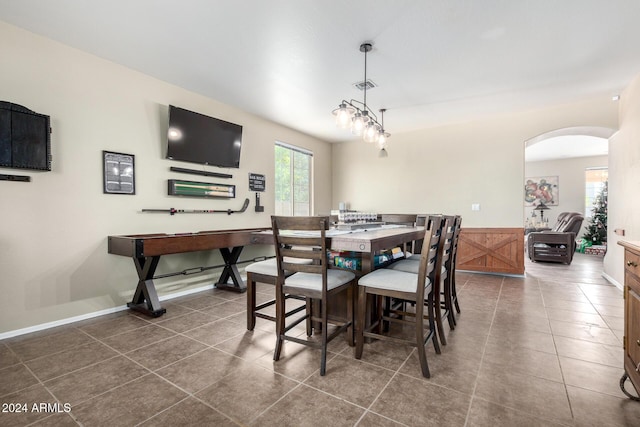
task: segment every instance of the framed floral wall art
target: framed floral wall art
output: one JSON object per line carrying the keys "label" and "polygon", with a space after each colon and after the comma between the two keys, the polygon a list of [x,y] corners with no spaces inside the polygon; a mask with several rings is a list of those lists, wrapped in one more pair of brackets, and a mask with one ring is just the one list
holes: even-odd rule
{"label": "framed floral wall art", "polygon": [[526,207],[533,207],[538,206],[541,202],[548,206],[557,206],[559,202],[559,193],[558,176],[546,176],[542,177],[531,177],[525,178],[524,195],[524,202]]}

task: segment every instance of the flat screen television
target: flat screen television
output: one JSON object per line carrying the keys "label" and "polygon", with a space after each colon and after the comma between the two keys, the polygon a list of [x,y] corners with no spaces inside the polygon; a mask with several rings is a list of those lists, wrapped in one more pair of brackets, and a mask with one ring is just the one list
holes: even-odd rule
{"label": "flat screen television", "polygon": [[34,112],[23,106],[0,100],[0,167],[20,169],[51,171],[50,116]]}
{"label": "flat screen television", "polygon": [[167,155],[168,159],[215,166],[226,168],[239,168],[242,140],[242,126],[170,105],[169,110],[169,121]]}

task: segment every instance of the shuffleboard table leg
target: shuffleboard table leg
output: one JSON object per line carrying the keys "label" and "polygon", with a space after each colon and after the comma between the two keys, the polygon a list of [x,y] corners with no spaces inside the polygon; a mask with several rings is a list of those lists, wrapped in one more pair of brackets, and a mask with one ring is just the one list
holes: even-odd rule
{"label": "shuffleboard table leg", "polygon": [[[221,248],[219,249],[225,263],[225,266],[217,283],[216,284],[216,288],[241,293],[246,292],[247,288],[241,277],[236,264],[243,249],[243,246],[237,246],[230,249],[228,248]],[[233,285],[229,284],[228,282],[231,277]]]}
{"label": "shuffleboard table leg", "polygon": [[153,278],[160,256],[148,258],[142,257],[133,259],[138,273],[139,279],[134,296],[131,302],[127,304],[130,309],[141,312],[152,317],[158,317],[167,312],[166,309],[161,307],[154,283]]}

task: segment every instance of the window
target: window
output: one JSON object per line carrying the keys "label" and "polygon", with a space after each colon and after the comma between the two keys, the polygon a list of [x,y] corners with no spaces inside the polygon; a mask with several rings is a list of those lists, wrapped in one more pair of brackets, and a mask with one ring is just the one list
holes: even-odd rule
{"label": "window", "polygon": [[312,163],[313,153],[307,150],[279,142],[275,143],[275,215],[302,216],[312,215]]}
{"label": "window", "polygon": [[585,218],[592,216],[593,207],[593,203],[604,187],[604,183],[608,180],[608,168],[590,168],[585,170]]}

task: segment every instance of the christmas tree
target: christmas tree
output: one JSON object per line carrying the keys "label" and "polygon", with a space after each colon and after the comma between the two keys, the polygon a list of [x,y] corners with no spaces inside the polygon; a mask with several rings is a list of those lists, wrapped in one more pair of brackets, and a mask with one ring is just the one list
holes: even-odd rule
{"label": "christmas tree", "polygon": [[594,245],[602,245],[606,244],[607,238],[607,219],[608,203],[607,199],[608,193],[608,184],[606,180],[600,193],[595,199],[593,204],[592,215],[590,223],[587,227],[587,231],[582,237]]}

